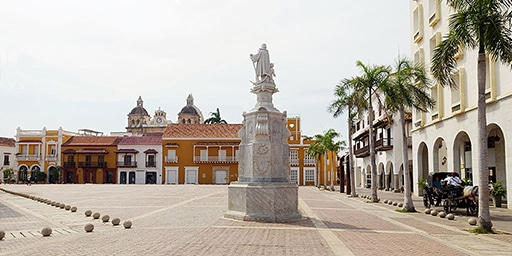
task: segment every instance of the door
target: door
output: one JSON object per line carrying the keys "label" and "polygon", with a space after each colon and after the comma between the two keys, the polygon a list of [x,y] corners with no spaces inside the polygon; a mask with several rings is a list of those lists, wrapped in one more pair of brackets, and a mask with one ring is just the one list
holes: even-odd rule
{"label": "door", "polygon": [[129,172],[129,184],[135,184],[135,172]]}
{"label": "door", "polygon": [[75,183],[75,176],[73,171],[66,171],[66,183],[70,184],[71,183]]}
{"label": "door", "polygon": [[146,172],[146,184],[156,184],[156,172]]}
{"label": "door", "polygon": [[120,172],[120,184],[127,184],[127,176],[126,172]]}
{"label": "door", "polygon": [[223,170],[219,170],[215,172],[215,184],[227,184],[227,171]]}
{"label": "door", "polygon": [[167,170],[167,184],[178,184],[177,175],[177,170]]}
{"label": "door", "polygon": [[186,174],[187,178],[186,183],[189,184],[197,184],[197,171],[195,170],[187,170],[187,172]]}

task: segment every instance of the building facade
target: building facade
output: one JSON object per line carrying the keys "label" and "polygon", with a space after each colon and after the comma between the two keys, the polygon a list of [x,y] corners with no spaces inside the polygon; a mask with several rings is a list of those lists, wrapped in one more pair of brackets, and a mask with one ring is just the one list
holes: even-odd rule
{"label": "building facade", "polygon": [[121,184],[162,184],[162,134],[147,134],[140,136],[126,136],[122,137],[115,152],[117,155],[117,178],[116,183]]}
{"label": "building facade", "polygon": [[[16,167],[16,161],[15,157],[16,153],[16,149],[15,144],[16,144],[16,140],[12,138],[8,138],[0,137],[0,154],[1,158],[0,167],[0,182],[10,182],[15,181],[17,176],[13,169]],[[9,169],[13,171],[5,174],[4,176],[4,169]]]}
{"label": "building facade", "polygon": [[111,136],[72,136],[67,142],[62,145],[62,161],[63,183],[92,183],[101,184],[105,183],[110,184],[117,183],[117,173],[118,145],[123,137]]}
{"label": "building facade", "polygon": [[36,182],[40,182],[44,183],[51,182],[60,182],[61,178],[59,174],[62,152],[62,144],[66,142],[69,138],[79,134],[74,132],[66,131],[61,128],[57,130],[48,130],[44,128],[40,130],[23,130],[19,127],[16,132],[16,158],[17,182],[26,182],[28,175],[31,175],[31,179]]}
{"label": "building facade", "polygon": [[[480,149],[477,141],[477,51],[466,49],[461,49],[457,55],[456,71],[453,75],[457,85],[457,89],[452,89],[447,86],[439,84],[433,84],[430,91],[431,95],[437,102],[436,106],[429,112],[413,112],[412,143],[412,154],[414,166],[414,182],[426,178],[428,174],[433,172],[454,171],[460,173],[462,178],[478,184],[478,153]],[[508,128],[512,123],[512,116],[507,113],[512,106],[512,73],[509,67],[488,59],[486,84],[487,134],[488,162],[489,180],[493,182],[500,181],[507,187],[507,198],[512,198],[512,173],[509,167],[512,162],[512,155],[506,152],[511,149],[512,145],[508,139],[512,137],[512,130]],[[430,70],[434,49],[447,33],[448,29],[448,19],[452,11],[443,1],[425,0],[411,1],[411,48],[414,60],[425,64],[426,69]],[[512,205],[508,203],[508,208],[512,209]]]}

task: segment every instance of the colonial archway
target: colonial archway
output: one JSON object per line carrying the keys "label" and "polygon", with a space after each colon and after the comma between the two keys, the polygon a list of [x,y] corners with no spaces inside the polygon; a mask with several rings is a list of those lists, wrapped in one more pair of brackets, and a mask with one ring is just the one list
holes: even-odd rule
{"label": "colonial archway", "polygon": [[423,142],[422,141],[419,145],[417,153],[418,165],[418,176],[419,180],[426,179],[427,179],[428,175],[431,171],[429,168],[429,163],[428,161],[429,157],[427,145]]}
{"label": "colonial archway", "polygon": [[472,150],[471,141],[468,134],[464,131],[460,131],[455,137],[453,145],[453,161],[454,171],[458,172],[465,181],[471,185],[473,180],[472,155]]}
{"label": "colonial archway", "polygon": [[396,188],[396,184],[394,184],[393,179],[393,175],[394,173],[393,168],[393,164],[390,160],[386,165],[386,183],[385,181],[386,186],[386,190],[391,190]]}
{"label": "colonial archway", "polygon": [[380,189],[384,189],[385,185],[385,181],[384,180],[385,176],[384,165],[383,163],[379,163],[377,170],[378,174],[378,188]]}
{"label": "colonial archway", "polygon": [[505,139],[501,128],[496,124],[488,124],[488,157],[489,179],[490,182],[495,182],[500,181],[504,187],[507,187],[506,180],[507,182],[507,172],[505,158]]}
{"label": "colonial archway", "polygon": [[433,146],[433,153],[432,151],[433,159],[433,171],[436,172],[448,172],[448,168],[447,149],[446,144],[443,138],[438,138],[435,142]]}

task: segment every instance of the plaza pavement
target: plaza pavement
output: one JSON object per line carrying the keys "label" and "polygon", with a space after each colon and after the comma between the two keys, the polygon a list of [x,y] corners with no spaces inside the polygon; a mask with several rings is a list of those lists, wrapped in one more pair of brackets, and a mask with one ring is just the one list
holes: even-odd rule
{"label": "plaza pavement", "polygon": [[[350,198],[343,194],[307,187],[299,187],[299,209],[304,219],[287,223],[265,223],[237,221],[223,218],[223,214],[227,209],[227,185],[107,185],[89,184],[81,185],[0,185],[1,189],[23,193],[78,207],[78,212],[72,212],[8,193],[0,190],[0,230],[6,231],[6,237],[0,241],[0,255],[512,255],[512,235],[506,234],[477,235],[468,232],[469,226],[463,209],[457,213],[455,220],[449,220],[424,214],[420,197],[413,201],[419,213],[401,213],[396,211],[397,207],[381,203],[367,203],[363,198]],[[491,208],[495,229],[512,234],[512,210]],[[126,220],[132,220],[133,228],[127,229],[84,216],[86,210],[121,219],[121,224]],[[402,194],[379,191],[379,198],[400,201]],[[43,227],[52,227],[53,234],[44,238],[40,233]],[[85,233],[84,225],[92,222],[95,227],[93,232]],[[371,194],[368,189],[358,189],[359,194]]]}

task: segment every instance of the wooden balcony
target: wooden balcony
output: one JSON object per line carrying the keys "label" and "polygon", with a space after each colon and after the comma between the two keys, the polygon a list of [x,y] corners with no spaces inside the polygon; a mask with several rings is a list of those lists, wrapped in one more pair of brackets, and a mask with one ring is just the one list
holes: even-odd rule
{"label": "wooden balcony", "polygon": [[363,146],[362,148],[356,149],[356,147],[354,147],[354,154],[356,158],[361,158],[366,157],[370,155],[369,146]]}
{"label": "wooden balcony", "polygon": [[384,151],[391,150],[393,149],[392,138],[382,138],[375,141],[375,147],[376,151]]}
{"label": "wooden balcony", "polygon": [[83,168],[106,168],[107,164],[106,162],[79,162],[78,165],[78,167]]}
{"label": "wooden balcony", "polygon": [[133,168],[137,167],[137,162],[135,161],[121,161],[117,162],[117,167],[124,168]]}
{"label": "wooden balcony", "polygon": [[146,167],[156,167],[156,162],[154,161],[150,161],[146,162]]}
{"label": "wooden balcony", "polygon": [[206,157],[198,156],[194,156],[194,162],[197,163],[234,163],[238,162],[238,157],[234,156],[227,156],[223,157],[219,156],[210,156]]}
{"label": "wooden balcony", "polygon": [[74,168],[76,167],[76,163],[74,162],[64,162],[63,164],[65,165],[62,167],[67,168]]}

